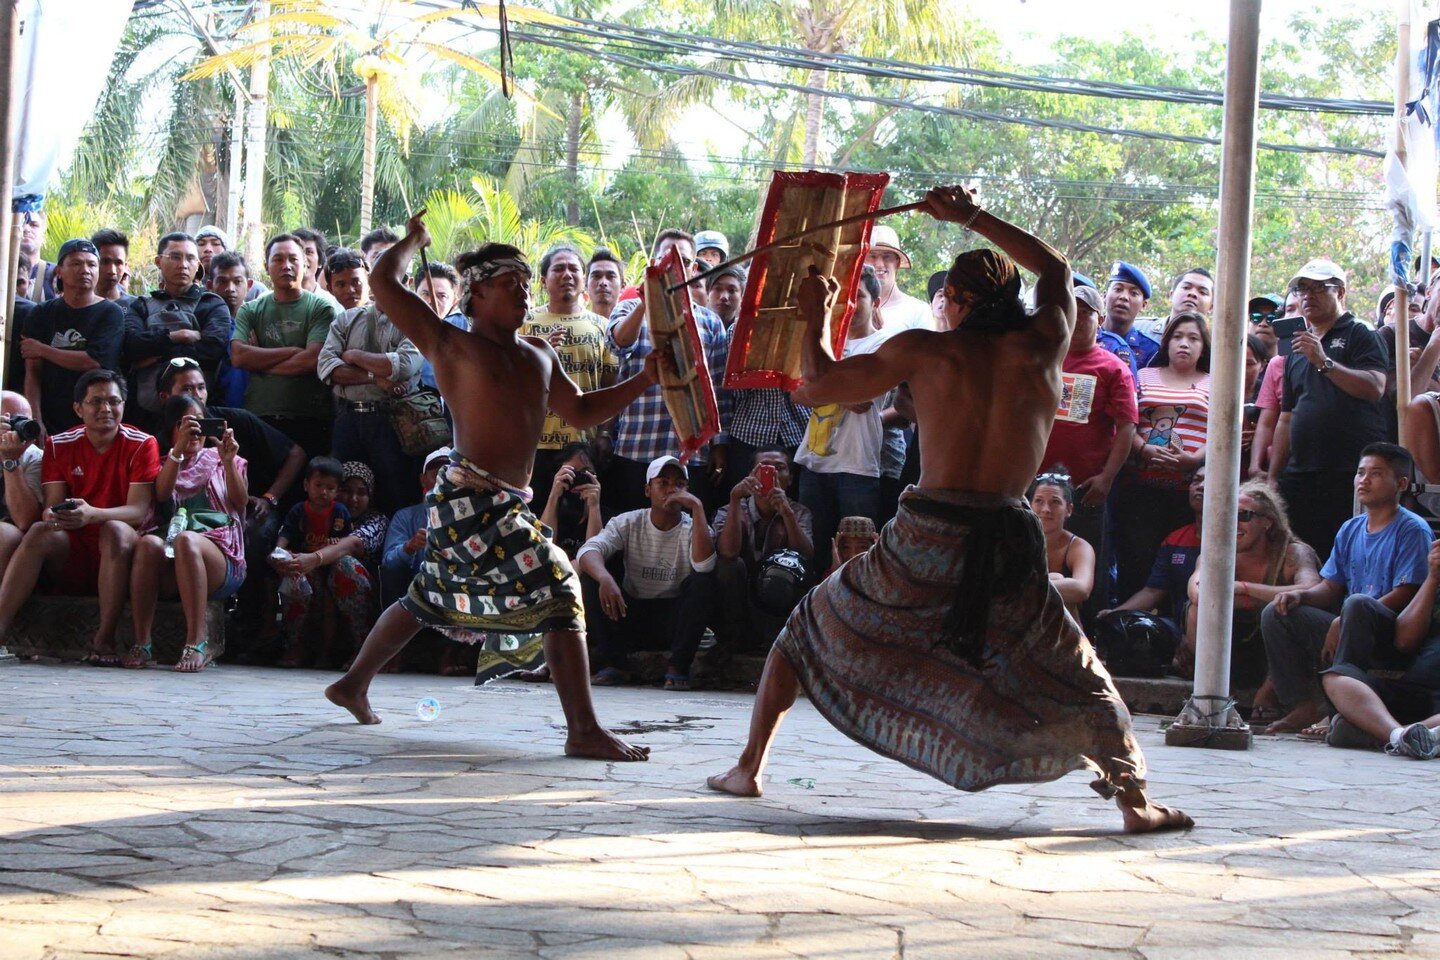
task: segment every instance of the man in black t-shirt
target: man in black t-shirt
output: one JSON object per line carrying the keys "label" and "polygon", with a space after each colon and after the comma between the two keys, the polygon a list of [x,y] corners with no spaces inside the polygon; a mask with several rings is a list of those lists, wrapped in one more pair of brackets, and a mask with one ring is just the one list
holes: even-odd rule
{"label": "man in black t-shirt", "polygon": [[1306,264],[1292,281],[1307,325],[1292,337],[1293,353],[1286,359],[1282,389],[1282,414],[1277,428],[1270,470],[1285,497],[1296,536],[1313,547],[1321,557],[1329,554],[1340,525],[1353,514],[1353,471],[1364,446],[1386,439],[1386,423],[1382,406],[1386,375],[1386,349],[1376,333],[1356,320],[1345,308],[1345,272],[1331,260],[1315,259]]}
{"label": "man in black t-shirt", "polygon": [[51,435],[80,424],[73,402],[74,387],[81,374],[92,369],[118,370],[124,330],[123,313],[117,304],[97,296],[95,289],[99,266],[98,249],[89,239],[71,239],[61,247],[55,270],[63,282],[63,294],[32,309],[21,332],[20,352],[25,361],[25,395]]}

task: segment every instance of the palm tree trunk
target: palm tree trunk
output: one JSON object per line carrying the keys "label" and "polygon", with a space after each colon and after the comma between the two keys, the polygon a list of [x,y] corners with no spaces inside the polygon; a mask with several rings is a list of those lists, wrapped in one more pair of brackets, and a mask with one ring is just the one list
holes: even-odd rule
{"label": "palm tree trunk", "polygon": [[[817,93],[808,93],[806,98],[805,133],[802,154],[802,164],[808,168],[816,165],[823,117],[824,97]],[[828,73],[816,70],[811,70],[807,79],[807,86],[828,88]]]}
{"label": "palm tree trunk", "polygon": [[579,226],[580,220],[578,162],[583,111],[583,99],[580,92],[572,93],[567,119],[566,148],[566,174],[569,190],[566,208],[566,223],[571,226]]}
{"label": "palm tree trunk", "polygon": [[366,79],[365,124],[365,135],[362,162],[362,190],[359,231],[362,236],[371,229],[374,199],[377,135],[378,105],[377,101],[378,83],[378,76],[372,72]]}
{"label": "palm tree trunk", "polygon": [[[242,245],[252,270],[263,270],[264,236],[263,203],[268,115],[268,91],[270,72],[270,60],[268,54],[258,59],[251,68],[249,82],[250,103],[246,115],[245,176],[244,187]],[[270,0],[258,0],[254,5],[253,19],[258,20],[270,16]]]}

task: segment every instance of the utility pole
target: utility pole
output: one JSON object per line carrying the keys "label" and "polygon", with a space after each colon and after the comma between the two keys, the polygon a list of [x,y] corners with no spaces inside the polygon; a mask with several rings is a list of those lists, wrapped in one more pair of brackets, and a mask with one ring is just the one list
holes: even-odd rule
{"label": "utility pole", "polygon": [[1243,379],[1257,131],[1260,0],[1231,0],[1222,140],[1219,235],[1206,466],[1196,663],[1192,696],[1165,735],[1169,745],[1248,749],[1254,738],[1229,697],[1234,572],[1242,423]]}

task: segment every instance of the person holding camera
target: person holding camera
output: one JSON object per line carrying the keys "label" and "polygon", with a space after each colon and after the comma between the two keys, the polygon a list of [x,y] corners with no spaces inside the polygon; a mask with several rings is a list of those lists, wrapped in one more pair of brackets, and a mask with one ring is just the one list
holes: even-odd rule
{"label": "person holding camera", "polygon": [[31,407],[22,395],[11,391],[4,391],[0,396],[0,468],[4,481],[4,497],[0,509],[0,576],[19,546],[25,532],[39,517],[42,502],[41,481],[42,452],[36,444],[41,435],[41,423],[31,418]]}
{"label": "person holding camera", "polygon": [[714,627],[722,649],[737,651],[762,644],[767,649],[808,586],[814,554],[812,513],[805,505],[790,499],[786,492],[791,482],[791,463],[784,449],[773,446],[757,451],[753,469],[731,490],[728,505],[716,512],[712,528],[717,552]]}
{"label": "person holding camera", "polygon": [[232,596],[244,581],[246,573],[244,527],[248,498],[245,459],[239,456],[234,430],[223,421],[205,417],[206,409],[196,398],[181,393],[167,398],[161,410],[162,434],[170,439],[170,449],[155,480],[156,500],[164,506],[164,528],[139,539],[130,578],[134,642],[122,665],[129,669],[144,668],[152,659],[151,635],[159,594],[179,595],[186,621],[186,642],[174,669],[179,672],[200,672],[213,658],[204,635],[207,602]]}
{"label": "person holding camera", "polygon": [[112,371],[98,368],[81,374],[75,386],[73,408],[83,425],[48,437],[41,469],[45,508],[38,521],[30,525],[0,584],[0,645],[4,642],[18,612],[33,593],[42,572],[58,594],[99,597],[99,620],[87,662],[102,666],[117,666],[121,660],[114,646],[114,634],[126,601],[135,544],[152,516],[155,480],[159,470],[159,449],[154,437],[122,423],[126,395],[124,377]]}
{"label": "person holding camera", "polygon": [[598,535],[603,525],[600,504],[601,487],[596,475],[595,459],[590,445],[582,441],[565,445],[540,521],[552,531],[552,541],[573,559],[586,541]]}

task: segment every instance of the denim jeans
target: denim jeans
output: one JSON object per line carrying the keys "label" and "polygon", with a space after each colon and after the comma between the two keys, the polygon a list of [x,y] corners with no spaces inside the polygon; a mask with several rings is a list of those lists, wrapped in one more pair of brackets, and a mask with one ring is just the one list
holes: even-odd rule
{"label": "denim jeans", "polygon": [[819,473],[807,469],[800,478],[800,502],[812,511],[813,537],[817,562],[816,569],[822,573],[830,567],[832,542],[842,518],[852,516],[863,516],[875,521],[879,506],[881,478],[842,473]]}

